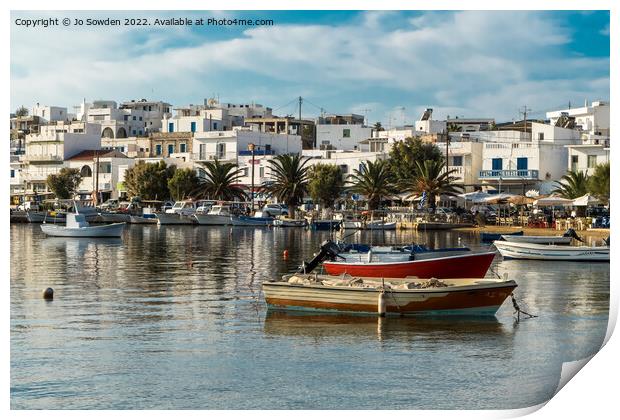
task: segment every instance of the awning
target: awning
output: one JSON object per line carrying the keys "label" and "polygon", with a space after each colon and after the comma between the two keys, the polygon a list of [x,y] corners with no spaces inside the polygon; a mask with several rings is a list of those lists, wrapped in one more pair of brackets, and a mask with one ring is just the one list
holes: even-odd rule
{"label": "awning", "polygon": [[577,198],[572,201],[572,205],[577,206],[585,206],[599,204],[600,200],[593,196],[589,194],[585,195]]}

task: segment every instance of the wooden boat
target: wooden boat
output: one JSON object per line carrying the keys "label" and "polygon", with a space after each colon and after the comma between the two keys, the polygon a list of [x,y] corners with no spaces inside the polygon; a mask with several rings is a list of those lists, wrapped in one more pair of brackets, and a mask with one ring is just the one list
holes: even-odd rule
{"label": "wooden boat", "polygon": [[519,243],[549,244],[550,245],[569,245],[573,238],[569,236],[526,236],[506,235],[502,235],[501,240]]}
{"label": "wooden boat", "polygon": [[610,262],[610,248],[607,246],[596,247],[582,246],[573,246],[551,245],[511,242],[509,241],[495,241],[494,244],[500,253],[505,258],[539,260],[568,261],[595,261]]}
{"label": "wooden boat", "polygon": [[57,225],[45,223],[41,224],[41,229],[47,236],[66,237],[120,237],[125,226],[125,223],[115,223],[106,225],[94,226],[90,226],[86,219],[85,215],[77,213],[68,213],[67,216],[66,226]]}
{"label": "wooden boat", "polygon": [[130,219],[129,223],[134,224],[157,224],[158,220],[155,214],[153,213],[145,213],[147,214],[137,215],[130,215]]}
{"label": "wooden boat", "polygon": [[199,225],[228,225],[232,224],[231,219],[231,210],[230,206],[217,205],[213,205],[207,213],[195,212],[194,217]]}
{"label": "wooden boat", "polygon": [[254,227],[269,226],[274,220],[274,218],[268,217],[259,217],[245,216],[242,215],[238,216],[230,216],[231,225],[236,226]]}
{"label": "wooden boat", "polygon": [[386,315],[446,315],[493,316],[501,305],[517,286],[516,282],[496,279],[458,278],[441,281],[434,278],[425,280],[415,279],[373,278],[342,276],[326,276],[311,274],[296,274],[277,282],[263,282],[262,287],[268,308],[295,311],[318,311],[323,312]]}
{"label": "wooden boat", "polygon": [[129,222],[130,220],[130,216],[128,213],[116,212],[100,212],[98,217],[95,220],[96,222],[101,223],[108,223]]}
{"label": "wooden boat", "polygon": [[66,223],[66,212],[49,211],[27,211],[26,217],[29,223],[51,223],[49,224],[58,223]]}
{"label": "wooden boat", "polygon": [[379,261],[375,262],[338,260],[334,261],[324,261],[323,266],[328,274],[333,275],[349,274],[354,276],[404,278],[410,276],[425,278],[435,277],[444,279],[465,277],[472,278],[480,278],[484,277],[495,255],[494,251],[483,253],[472,253],[468,254],[408,261],[389,261],[385,262]]}
{"label": "wooden boat", "polygon": [[26,211],[20,210],[11,210],[10,213],[10,223],[28,223],[28,215]]}
{"label": "wooden boat", "polygon": [[273,226],[278,227],[304,227],[307,225],[307,221],[304,219],[294,219],[282,218],[278,218],[274,220],[273,221]]}
{"label": "wooden boat", "polygon": [[517,231],[517,232],[508,233],[486,232],[480,232],[480,240],[483,242],[491,242],[499,240],[504,236],[523,236],[525,232],[521,231]]}

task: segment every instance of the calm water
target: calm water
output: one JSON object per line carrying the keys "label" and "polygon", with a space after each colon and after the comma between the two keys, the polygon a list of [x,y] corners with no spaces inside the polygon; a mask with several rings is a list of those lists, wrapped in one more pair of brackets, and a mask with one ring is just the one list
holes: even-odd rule
{"label": "calm water", "polygon": [[[606,331],[609,296],[609,264],[501,261],[497,256],[492,269],[501,274],[506,272],[520,284],[515,293],[523,308],[540,317],[515,324],[508,301],[493,319],[385,319],[323,315],[304,316],[266,312],[259,284],[294,269],[304,257],[309,258],[329,233],[290,229],[130,226],[121,240],[45,238],[37,225],[11,225],[11,407],[17,409],[183,409],[444,408],[518,408],[540,403],[554,395],[563,362],[587,357],[599,349]],[[418,242],[440,247],[461,244],[484,250],[474,235],[451,233],[420,234],[409,232],[374,233],[373,243]],[[40,291],[49,286],[55,288],[55,301],[45,302]],[[281,259],[283,249],[291,250],[288,262]],[[353,239],[370,241],[369,232]]]}

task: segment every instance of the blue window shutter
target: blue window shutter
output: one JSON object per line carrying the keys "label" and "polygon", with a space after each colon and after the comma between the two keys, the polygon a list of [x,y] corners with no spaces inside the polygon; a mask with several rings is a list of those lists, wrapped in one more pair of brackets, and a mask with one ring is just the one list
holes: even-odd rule
{"label": "blue window shutter", "polygon": [[168,131],[170,132],[174,132],[174,123],[170,122],[168,126]]}
{"label": "blue window shutter", "polygon": [[517,169],[520,170],[528,170],[528,158],[526,157],[520,157],[518,158],[517,159]]}

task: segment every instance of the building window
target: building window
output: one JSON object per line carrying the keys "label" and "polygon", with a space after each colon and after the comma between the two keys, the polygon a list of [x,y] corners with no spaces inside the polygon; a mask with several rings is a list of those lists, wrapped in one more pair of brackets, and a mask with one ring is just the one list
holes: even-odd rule
{"label": "building window", "polygon": [[11,169],[10,172],[10,177],[13,178],[15,177],[15,170]]}
{"label": "building window", "polygon": [[168,156],[169,156],[174,153],[174,146],[173,144],[169,144],[168,147]]}
{"label": "building window", "polygon": [[191,125],[190,130],[193,133],[197,132],[196,131],[196,122],[191,122],[190,127]]}
{"label": "building window", "polygon": [[168,132],[174,132],[174,123],[170,122],[168,125]]}
{"label": "building window", "polygon": [[528,158],[526,157],[518,157],[517,160],[517,170],[522,170],[527,171],[528,169]]}
{"label": "building window", "polygon": [[182,143],[180,145],[180,151],[181,153],[185,153],[186,151],[186,144]]}
{"label": "building window", "polygon": [[154,153],[158,156],[162,154],[162,145],[158,144],[157,146],[156,144],[156,153]]}
{"label": "building window", "polygon": [[217,122],[214,122],[213,125],[213,129],[216,130],[217,130],[218,124],[217,126]]}
{"label": "building window", "polygon": [[135,137],[136,133],[136,130],[134,130],[136,129],[132,130],[132,133]]}
{"label": "building window", "polygon": [[124,115],[124,121],[128,121],[129,116],[128,115]]}
{"label": "building window", "polygon": [[455,166],[459,167],[463,166],[463,156],[454,156],[452,158],[453,162],[452,162],[454,167]]}
{"label": "building window", "polygon": [[587,158],[587,166],[588,168],[592,168],[596,167],[597,163],[597,156],[595,155],[588,155]]}
{"label": "building window", "polygon": [[248,175],[249,169],[246,167],[241,169],[241,176],[243,177],[247,177]]}
{"label": "building window", "polygon": [[571,171],[577,171],[578,167],[578,161],[579,163],[578,155],[572,155],[571,158]]}
{"label": "building window", "polygon": [[136,120],[136,116],[133,116],[132,119],[133,120],[135,121]]}
{"label": "building window", "polygon": [[543,132],[539,132],[538,135],[538,140],[544,140],[544,134]]}
{"label": "building window", "polygon": [[343,138],[350,138],[351,136],[350,129],[343,129]]}
{"label": "building window", "polygon": [[492,170],[502,170],[503,162],[502,158],[493,158],[492,161]]}
{"label": "building window", "polygon": [[92,177],[92,170],[89,165],[85,165],[81,168],[80,173],[81,177],[85,178],[86,177]]}
{"label": "building window", "polygon": [[139,117],[139,121],[142,121],[144,119],[141,117]]}
{"label": "building window", "polygon": [[216,147],[216,152],[218,160],[219,159],[224,159],[226,154],[226,144],[224,143],[218,143]]}
{"label": "building window", "polygon": [[265,169],[262,165],[259,169],[259,177],[263,178],[265,175]]}

